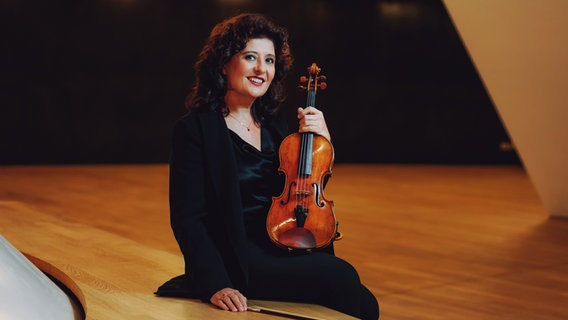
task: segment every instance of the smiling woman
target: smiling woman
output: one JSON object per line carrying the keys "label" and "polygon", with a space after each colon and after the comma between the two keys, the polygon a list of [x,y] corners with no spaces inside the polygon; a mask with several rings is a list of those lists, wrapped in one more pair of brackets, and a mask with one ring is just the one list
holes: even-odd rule
{"label": "smiling woman", "polygon": [[[291,66],[292,58],[288,44],[288,31],[259,14],[241,14],[220,23],[214,27],[195,65],[196,83],[186,102],[189,112],[178,121],[174,129],[170,167],[170,212],[173,231],[185,260],[185,274],[158,289],[158,295],[167,295],[164,289],[179,283],[185,291],[181,295],[209,302],[223,310],[247,311],[247,299],[305,302],[322,305],[364,320],[376,320],[378,316],[378,303],[372,293],[361,283],[358,273],[353,266],[335,255],[333,245],[307,254],[290,253],[278,247],[269,239],[266,228],[267,214],[273,199],[283,190],[282,176],[278,174],[279,163],[279,148],[284,138],[290,134],[286,121],[278,112],[284,97],[282,80]],[[299,132],[311,132],[329,140],[330,135],[322,112],[312,106],[297,109]]]}
{"label": "smiling woman", "polygon": [[253,119],[250,109],[255,99],[262,97],[267,91],[271,84],[274,77],[275,69],[275,60],[274,45],[271,39],[265,38],[259,38],[255,39],[251,39],[246,43],[246,47],[240,52],[232,57],[224,68],[223,73],[227,79],[227,91],[225,95],[225,101],[229,112],[225,118],[226,123],[228,128],[236,133],[244,140],[258,150],[261,150],[260,128],[260,124]]}
{"label": "smiling woman", "polygon": [[246,43],[246,47],[236,55],[232,57],[223,70],[223,74],[232,78],[227,78],[228,86],[227,95],[237,94],[241,98],[246,100],[241,103],[251,104],[251,100],[263,96],[269,88],[275,73],[275,51],[273,41],[267,38],[260,38],[256,39],[251,39]]}

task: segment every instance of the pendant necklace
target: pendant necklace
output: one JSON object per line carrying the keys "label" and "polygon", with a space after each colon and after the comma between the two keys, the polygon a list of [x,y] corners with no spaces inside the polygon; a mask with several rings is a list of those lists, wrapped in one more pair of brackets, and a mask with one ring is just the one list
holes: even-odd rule
{"label": "pendant necklace", "polygon": [[246,125],[230,113],[227,115],[231,117],[234,119],[242,126],[250,132],[250,127],[254,120],[255,119],[251,120],[251,121],[248,125],[248,126]]}

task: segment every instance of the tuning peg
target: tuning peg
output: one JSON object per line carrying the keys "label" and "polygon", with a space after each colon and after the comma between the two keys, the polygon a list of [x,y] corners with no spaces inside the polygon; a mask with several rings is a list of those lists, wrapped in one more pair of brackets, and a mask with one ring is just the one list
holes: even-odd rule
{"label": "tuning peg", "polygon": [[318,80],[322,82],[325,82],[327,79],[325,75],[320,75],[322,76],[318,76]]}
{"label": "tuning peg", "polygon": [[327,86],[327,83],[325,82],[321,82],[319,83],[319,87],[321,90],[325,90]]}
{"label": "tuning peg", "polygon": [[306,83],[308,80],[306,76],[301,76],[300,79],[300,83]]}

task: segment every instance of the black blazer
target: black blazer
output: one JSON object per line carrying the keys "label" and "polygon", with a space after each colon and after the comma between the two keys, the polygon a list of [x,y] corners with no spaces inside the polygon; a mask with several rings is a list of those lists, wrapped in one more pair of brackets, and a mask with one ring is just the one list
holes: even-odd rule
{"label": "black blazer", "polygon": [[[176,239],[184,256],[185,266],[185,284],[190,292],[187,296],[208,301],[213,294],[225,287],[231,287],[239,290],[247,295],[248,272],[245,231],[242,213],[241,200],[236,168],[236,163],[229,131],[222,115],[212,111],[195,111],[184,116],[177,121],[173,131],[170,167],[170,199],[171,225]],[[268,124],[279,144],[289,133],[287,125],[283,118],[276,117]]]}

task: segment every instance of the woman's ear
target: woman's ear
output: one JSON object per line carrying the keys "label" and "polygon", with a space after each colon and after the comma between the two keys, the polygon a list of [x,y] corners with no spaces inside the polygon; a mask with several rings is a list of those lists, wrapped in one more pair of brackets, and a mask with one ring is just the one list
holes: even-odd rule
{"label": "woman's ear", "polygon": [[222,74],[225,75],[226,75],[226,66],[227,65],[223,66],[222,70]]}

